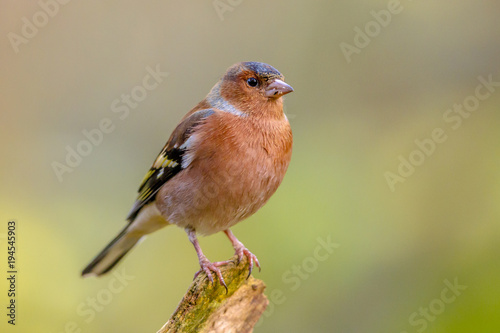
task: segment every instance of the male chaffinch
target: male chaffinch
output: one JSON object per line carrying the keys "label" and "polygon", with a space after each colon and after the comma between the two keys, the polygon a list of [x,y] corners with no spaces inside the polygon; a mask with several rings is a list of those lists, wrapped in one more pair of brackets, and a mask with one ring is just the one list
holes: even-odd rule
{"label": "male chaffinch", "polygon": [[225,286],[219,267],[226,262],[210,262],[203,253],[196,237],[196,233],[207,235],[223,231],[231,242],[240,260],[245,256],[249,258],[249,276],[255,263],[260,270],[259,260],[233,234],[229,228],[253,214],[262,207],[277,189],[283,179],[291,158],[292,148],[292,134],[290,125],[284,113],[282,96],[293,91],[292,87],[284,82],[284,76],[270,65],[257,62],[243,62],[232,65],[203,100],[184,116],[173,132],[139,187],[139,195],[127,218],[129,223],[118,235],[82,272],[82,276],[101,275],[109,271],[145,235],[171,224],[184,228],[197,253],[201,269],[213,283],[212,271],[216,274],[221,284]]}

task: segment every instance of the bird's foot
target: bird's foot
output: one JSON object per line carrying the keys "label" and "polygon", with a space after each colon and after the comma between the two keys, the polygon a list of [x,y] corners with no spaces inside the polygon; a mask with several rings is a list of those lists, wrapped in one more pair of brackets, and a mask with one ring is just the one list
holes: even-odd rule
{"label": "bird's foot", "polygon": [[207,276],[211,283],[214,283],[214,278],[213,280],[212,272],[216,274],[217,277],[220,284],[226,289],[226,294],[228,291],[228,289],[221,272],[219,268],[218,267],[222,265],[226,263],[222,262],[217,262],[211,263],[207,258],[200,260],[200,265],[201,269],[196,273],[195,274],[194,278],[196,278],[202,271],[206,273]]}
{"label": "bird's foot", "polygon": [[248,259],[249,263],[249,272],[247,278],[247,280],[250,276],[252,272],[254,264],[259,268],[259,273],[261,269],[261,268],[260,264],[256,256],[252,253],[245,247],[244,246],[240,246],[235,248],[235,253],[238,257],[238,262],[239,264],[245,255]]}
{"label": "bird's foot", "polygon": [[245,255],[248,259],[249,263],[249,273],[247,277],[247,279],[249,278],[252,272],[254,263],[254,261],[260,272],[261,269],[260,264],[256,256],[247,249],[234,235],[229,229],[228,229],[223,232],[227,235],[227,236],[231,242],[235,251],[235,253],[238,257],[238,264],[239,264]]}

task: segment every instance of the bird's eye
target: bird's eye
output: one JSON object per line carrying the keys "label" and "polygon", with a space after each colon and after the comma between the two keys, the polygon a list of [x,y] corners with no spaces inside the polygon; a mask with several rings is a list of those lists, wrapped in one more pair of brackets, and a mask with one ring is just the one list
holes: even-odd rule
{"label": "bird's eye", "polygon": [[247,80],[247,84],[252,87],[256,87],[258,83],[257,79],[252,77],[248,79]]}

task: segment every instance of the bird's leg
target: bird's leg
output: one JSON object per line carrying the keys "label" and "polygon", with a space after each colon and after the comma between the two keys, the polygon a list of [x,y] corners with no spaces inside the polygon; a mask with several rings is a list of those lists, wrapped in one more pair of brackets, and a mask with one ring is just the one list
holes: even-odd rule
{"label": "bird's leg", "polygon": [[234,235],[229,229],[225,230],[224,231],[224,232],[227,236],[231,242],[235,251],[235,253],[238,257],[239,261],[241,261],[244,255],[248,258],[249,262],[249,273],[247,278],[251,275],[254,263],[254,261],[260,272],[260,268],[261,270],[260,264],[256,256],[247,249]]}
{"label": "bird's leg", "polygon": [[220,270],[217,266],[220,266],[220,263],[211,263],[203,253],[197,239],[196,234],[194,230],[190,228],[185,228],[189,239],[193,245],[196,251],[198,256],[201,269],[195,275],[195,279],[201,271],[204,271],[207,275],[209,279],[212,283],[214,282],[213,277],[211,272],[214,272],[217,276],[220,284],[224,286],[227,292],[228,289],[226,285]]}

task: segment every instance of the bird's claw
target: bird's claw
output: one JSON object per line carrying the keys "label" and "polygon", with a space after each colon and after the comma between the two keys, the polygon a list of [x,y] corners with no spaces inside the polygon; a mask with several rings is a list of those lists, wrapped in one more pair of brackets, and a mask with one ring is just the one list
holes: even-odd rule
{"label": "bird's claw", "polygon": [[[200,260],[200,265],[201,269],[194,274],[194,280],[202,271],[205,272],[210,282],[214,283],[212,272],[216,274],[219,282],[226,290],[226,294],[228,293],[228,289],[221,272],[218,266],[226,265],[230,263],[230,261],[212,262],[207,259],[205,260]],[[247,257],[249,264],[249,272],[247,278],[248,279],[253,271],[254,263],[259,268],[259,272],[261,271],[261,267],[259,261],[256,256],[243,246],[239,247],[235,250],[235,253],[238,257],[238,264],[240,264],[244,257]]]}
{"label": "bird's claw", "polygon": [[259,268],[259,272],[261,271],[261,267],[257,257],[246,248],[242,247],[237,249],[235,254],[238,256],[238,264],[239,264],[245,255],[248,259],[249,263],[249,272],[247,278],[247,280],[250,276],[252,272],[254,263],[255,261],[255,265]]}
{"label": "bird's claw", "polygon": [[200,265],[201,269],[196,273],[195,274],[194,278],[196,278],[202,271],[205,272],[208,278],[213,285],[214,280],[212,274],[213,271],[216,275],[220,284],[226,289],[226,294],[228,293],[228,289],[221,272],[218,266],[222,265],[223,263],[216,262],[212,263],[207,260],[208,261],[204,261],[200,262]]}

